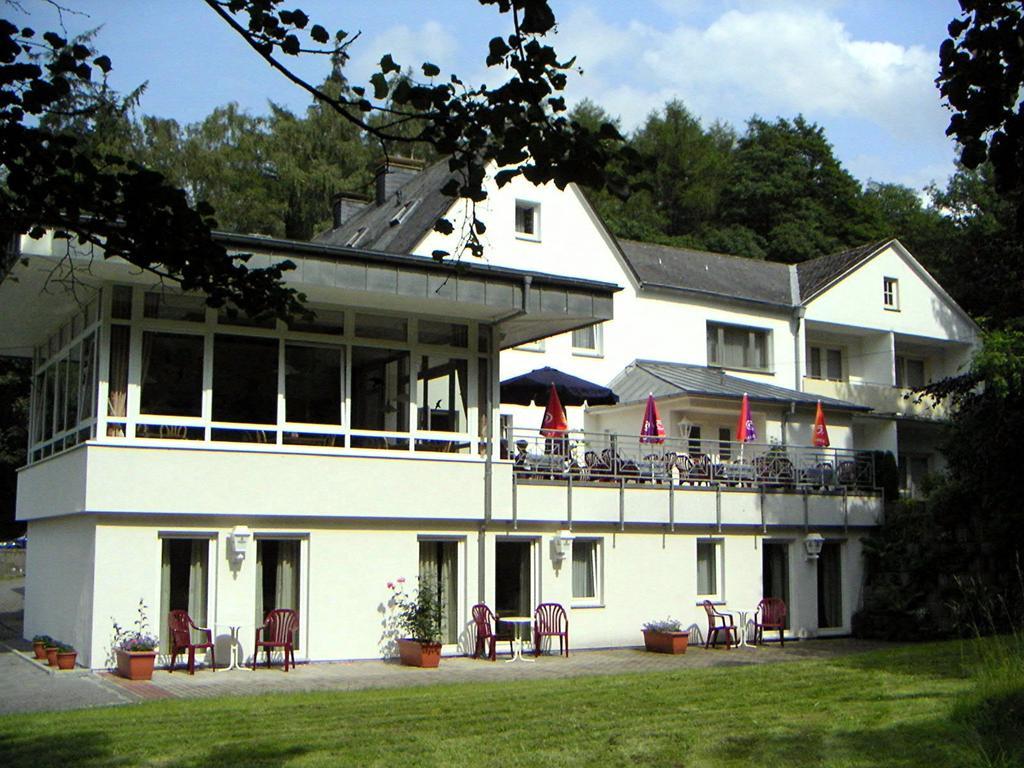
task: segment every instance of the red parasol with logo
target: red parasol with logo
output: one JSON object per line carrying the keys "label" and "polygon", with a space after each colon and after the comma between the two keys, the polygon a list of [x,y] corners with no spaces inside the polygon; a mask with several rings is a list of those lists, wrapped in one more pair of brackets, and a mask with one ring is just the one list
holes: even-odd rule
{"label": "red parasol with logo", "polygon": [[742,399],[740,415],[737,423],[736,440],[742,443],[757,441],[757,434],[750,410],[748,394],[744,393]]}
{"label": "red parasol with logo", "polygon": [[541,435],[551,438],[558,437],[564,437],[568,427],[566,415],[559,398],[555,385],[551,383],[548,401],[542,420]]}
{"label": "red parasol with logo", "polygon": [[665,434],[663,423],[658,413],[655,399],[652,394],[649,394],[646,405],[640,436],[640,443],[663,443]]}
{"label": "red parasol with logo", "polygon": [[817,406],[816,415],[813,428],[813,445],[816,447],[830,447],[830,442],[821,401],[819,399]]}

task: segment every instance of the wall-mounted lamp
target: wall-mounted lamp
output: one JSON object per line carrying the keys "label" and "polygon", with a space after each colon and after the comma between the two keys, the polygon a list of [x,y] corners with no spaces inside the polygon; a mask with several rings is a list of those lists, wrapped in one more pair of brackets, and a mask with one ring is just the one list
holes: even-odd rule
{"label": "wall-mounted lamp", "polygon": [[811,561],[818,560],[825,540],[819,533],[809,533],[803,540],[806,553],[806,560]]}
{"label": "wall-mounted lamp", "polygon": [[234,526],[229,538],[229,555],[235,562],[239,563],[245,558],[252,535],[251,531],[248,526]]}
{"label": "wall-mounted lamp", "polygon": [[559,531],[557,535],[553,537],[551,545],[552,550],[551,555],[552,559],[555,564],[559,564],[565,560],[571,550],[572,542],[575,537],[571,531],[563,529]]}

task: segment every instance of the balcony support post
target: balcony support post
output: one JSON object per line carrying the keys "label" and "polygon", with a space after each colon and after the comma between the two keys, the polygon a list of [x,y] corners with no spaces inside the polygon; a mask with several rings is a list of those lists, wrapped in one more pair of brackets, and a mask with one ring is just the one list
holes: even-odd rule
{"label": "balcony support post", "polygon": [[764,487],[760,485],[758,494],[759,498],[759,507],[762,529],[762,533],[767,533],[767,526],[765,516],[765,496]]}
{"label": "balcony support post", "polygon": [[717,532],[721,534],[722,528],[722,509],[721,488],[720,484],[715,486],[716,494],[716,518]]}
{"label": "balcony support post", "polygon": [[848,490],[845,486],[843,489],[843,502],[844,524],[844,533],[848,533],[848,520],[849,516],[848,499]]}
{"label": "balcony support post", "polygon": [[568,472],[567,479],[567,497],[566,502],[567,522],[567,526],[571,531],[573,520],[573,480],[571,471]]}
{"label": "balcony support post", "polygon": [[518,500],[517,495],[518,483],[515,476],[513,472],[512,495],[512,513],[513,531],[518,529],[518,507],[517,502]]}
{"label": "balcony support post", "polygon": [[675,532],[675,493],[674,478],[670,477],[669,482],[669,520],[670,532]]}
{"label": "balcony support post", "polygon": [[625,479],[620,477],[619,484],[619,518],[620,530],[624,531],[625,525]]}
{"label": "balcony support post", "polygon": [[805,535],[809,532],[809,493],[805,490],[803,494],[804,529]]}

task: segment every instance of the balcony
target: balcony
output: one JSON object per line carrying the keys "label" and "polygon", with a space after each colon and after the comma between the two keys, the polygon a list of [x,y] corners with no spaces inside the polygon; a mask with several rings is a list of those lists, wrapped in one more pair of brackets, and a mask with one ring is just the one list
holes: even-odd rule
{"label": "balcony", "polygon": [[569,524],[577,522],[640,524],[722,526],[736,525],[759,526],[870,526],[878,524],[882,509],[881,493],[875,486],[874,459],[870,452],[788,445],[720,442],[715,453],[691,453],[692,441],[669,437],[659,444],[641,442],[640,437],[570,431],[564,438],[546,438],[533,430],[515,430],[504,439],[514,447],[512,509],[506,519],[516,525],[524,521]]}
{"label": "balcony", "polygon": [[948,412],[944,403],[934,404],[927,398],[918,401],[912,390],[875,383],[828,380],[804,377],[804,392],[842,400],[868,406],[878,413],[889,414],[894,413],[904,417],[909,417],[926,420],[943,421],[948,420]]}

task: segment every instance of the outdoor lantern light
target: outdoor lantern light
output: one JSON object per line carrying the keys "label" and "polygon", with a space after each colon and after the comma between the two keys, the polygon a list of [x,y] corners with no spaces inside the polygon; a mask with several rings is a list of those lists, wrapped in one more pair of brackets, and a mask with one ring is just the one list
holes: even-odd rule
{"label": "outdoor lantern light", "polygon": [[252,537],[252,533],[248,527],[243,525],[234,527],[229,537],[230,549],[230,556],[237,562],[241,562],[245,557],[249,543]]}
{"label": "outdoor lantern light", "polygon": [[813,561],[818,559],[822,550],[822,546],[825,540],[819,533],[809,533],[804,539],[804,545],[806,552],[806,560]]}
{"label": "outdoor lantern light", "polygon": [[571,548],[572,541],[575,537],[570,530],[560,530],[558,534],[552,540],[552,560],[556,563],[560,563],[565,560]]}

